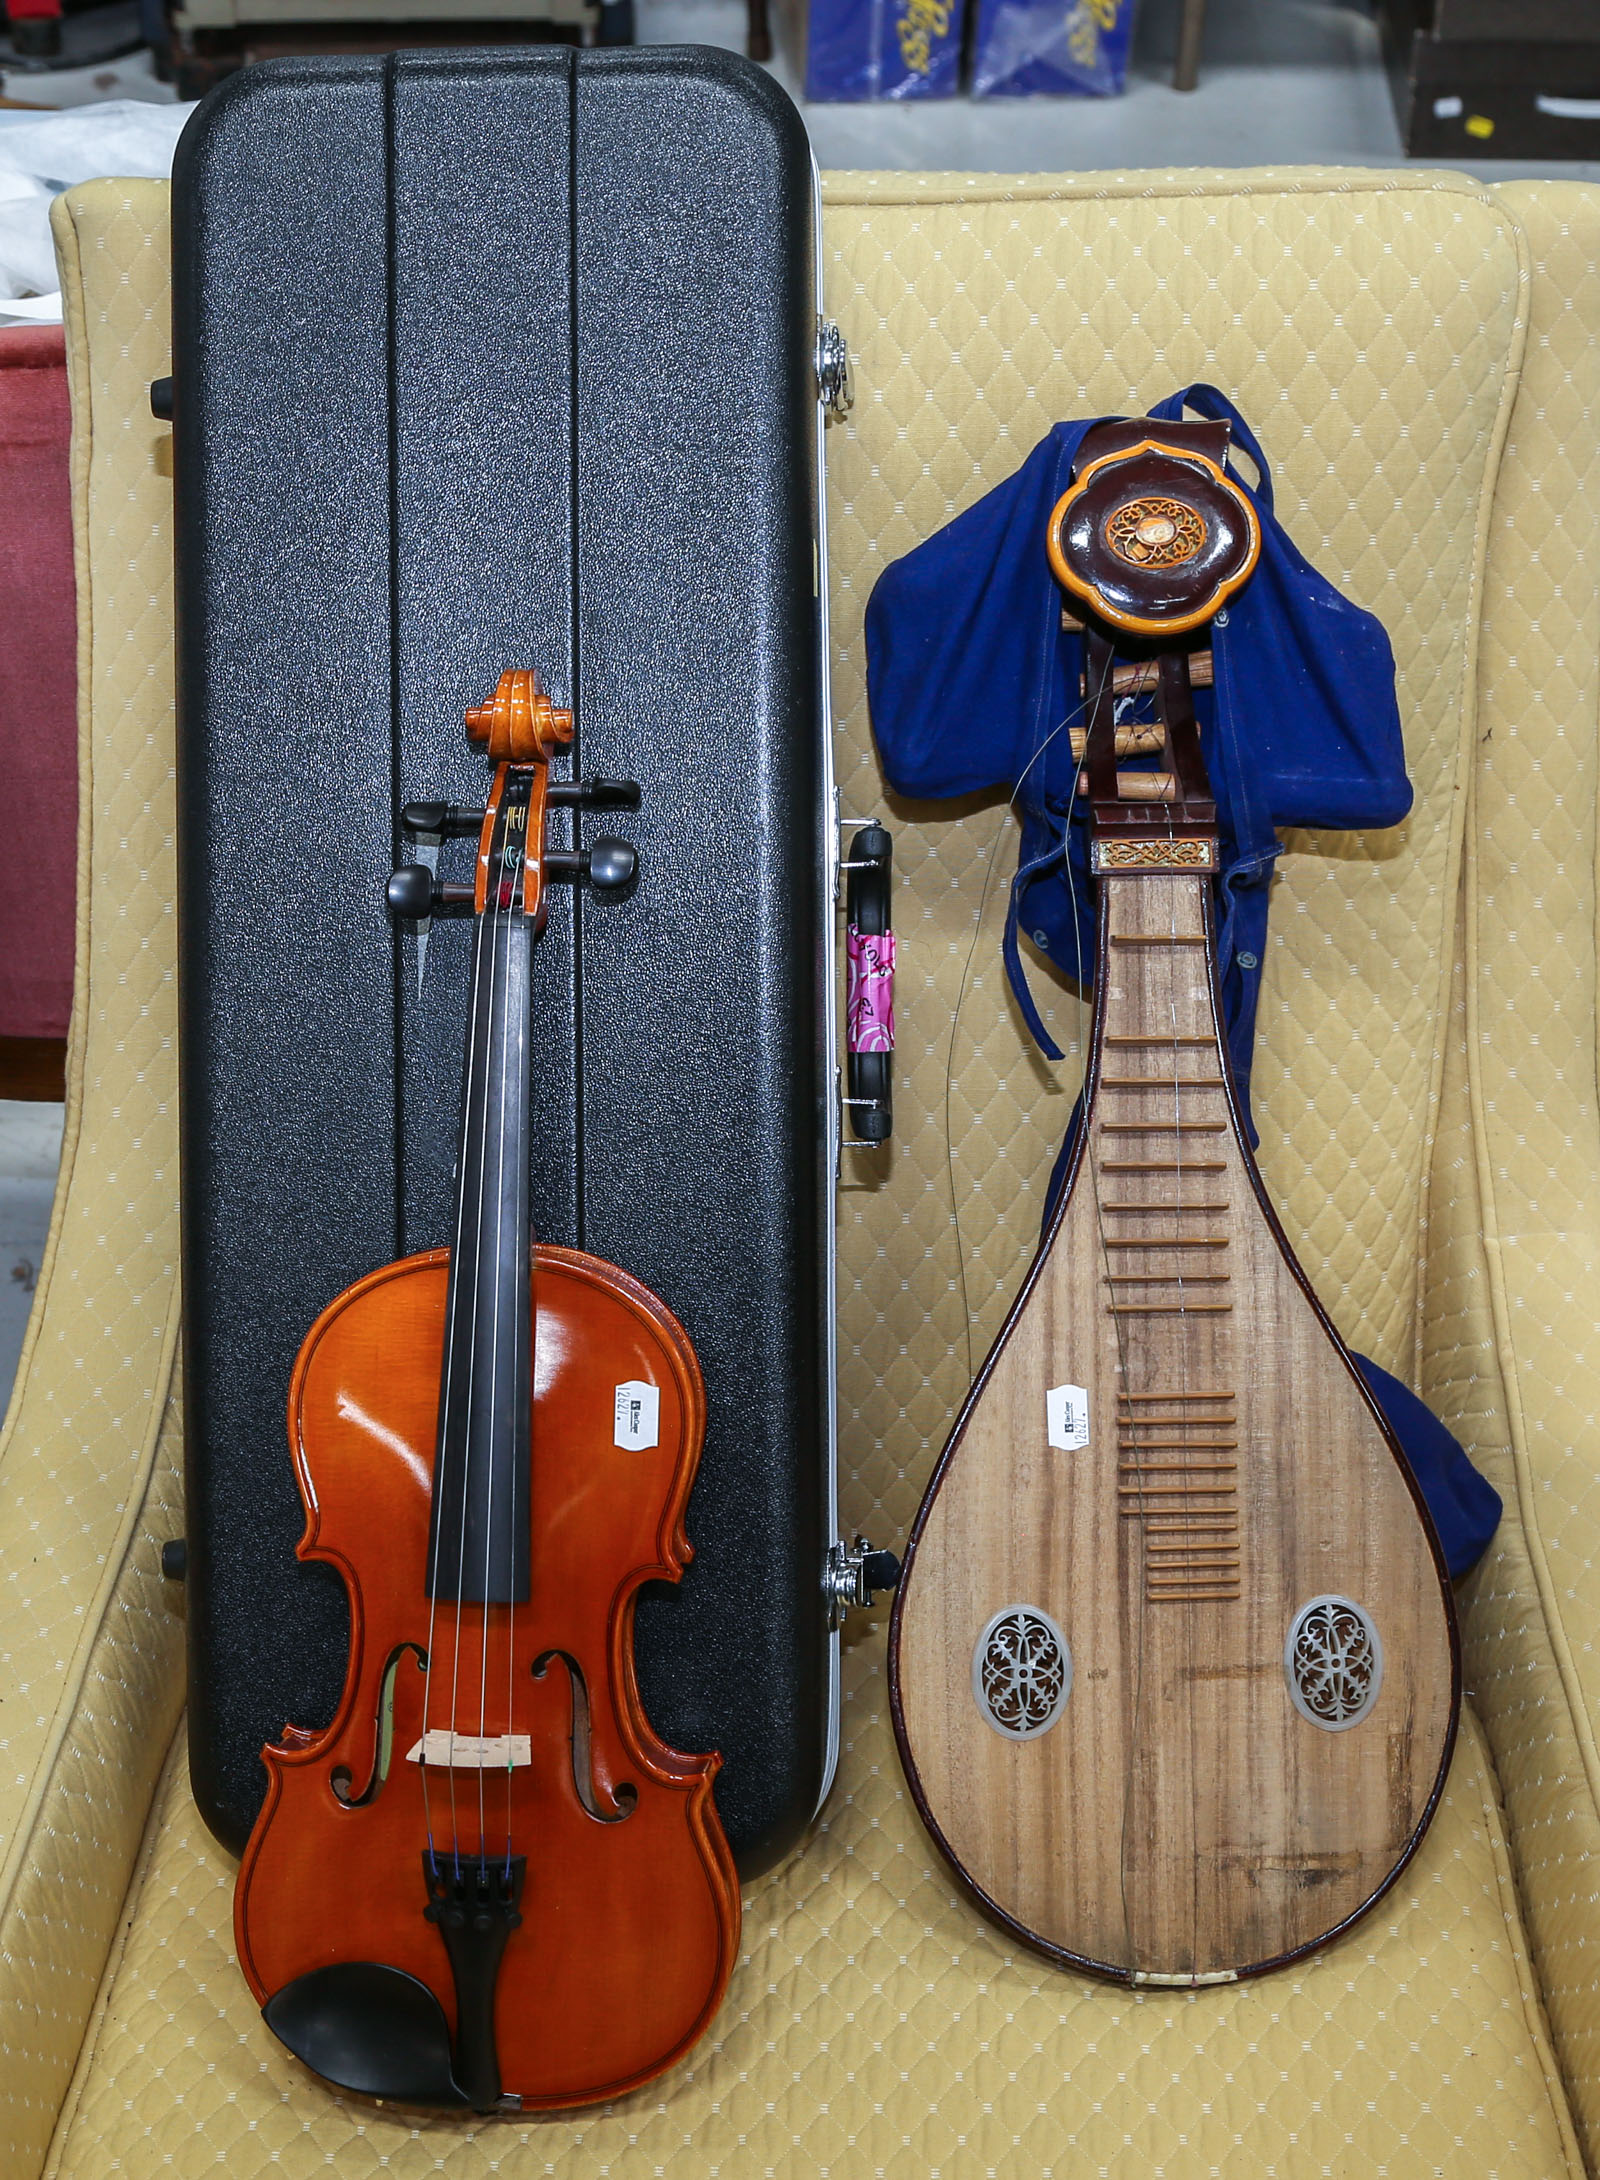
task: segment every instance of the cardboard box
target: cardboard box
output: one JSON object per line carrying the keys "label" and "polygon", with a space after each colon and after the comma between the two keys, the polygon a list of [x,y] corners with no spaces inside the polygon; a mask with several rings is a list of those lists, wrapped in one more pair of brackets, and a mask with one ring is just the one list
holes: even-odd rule
{"label": "cardboard box", "polygon": [[[1414,0],[1383,0],[1381,26],[1402,139],[1408,155],[1446,161],[1493,159],[1600,160],[1600,37],[1587,19],[1582,37],[1554,38],[1525,34],[1497,37],[1445,36]],[[1520,17],[1545,21],[1580,3],[1587,17],[1600,15],[1592,0],[1513,0]],[[1440,18],[1453,10],[1453,21],[1482,20],[1505,9],[1508,0],[1437,0]]]}

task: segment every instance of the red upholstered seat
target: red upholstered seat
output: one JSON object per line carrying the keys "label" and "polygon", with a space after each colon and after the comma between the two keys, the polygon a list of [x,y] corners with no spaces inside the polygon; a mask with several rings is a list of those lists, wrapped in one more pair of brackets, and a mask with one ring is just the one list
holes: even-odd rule
{"label": "red upholstered seat", "polygon": [[77,792],[75,593],[69,493],[70,414],[61,327],[0,326],[0,823],[0,1037],[59,1038],[66,1034],[73,982]]}

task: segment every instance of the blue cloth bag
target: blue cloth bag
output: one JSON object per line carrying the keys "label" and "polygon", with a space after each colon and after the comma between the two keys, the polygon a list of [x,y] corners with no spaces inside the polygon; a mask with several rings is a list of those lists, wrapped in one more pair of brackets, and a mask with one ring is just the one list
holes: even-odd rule
{"label": "blue cloth bag", "polygon": [[[1083,720],[1084,636],[1062,626],[1062,596],[1044,552],[1047,517],[1069,483],[1078,445],[1100,417],[1057,425],[1017,473],[880,576],[865,614],[871,720],[888,784],[899,794],[929,800],[1008,788],[1020,812],[1022,838],[1002,945],[1009,978],[1030,1031],[1047,1057],[1060,1059],[1030,995],[1018,945],[1022,931],[1068,975],[1087,987],[1095,958],[1095,908],[1087,866],[1087,807],[1074,801],[1077,772],[1067,729]],[[1195,709],[1219,818],[1218,947],[1225,1035],[1250,1134],[1250,1076],[1277,827],[1364,830],[1397,824],[1411,808],[1389,642],[1380,622],[1345,599],[1305,561],[1275,517],[1270,473],[1254,434],[1217,388],[1196,383],[1157,405],[1151,417],[1174,422],[1186,411],[1231,424],[1233,449],[1248,458],[1258,481],[1236,476],[1259,514],[1263,545],[1256,573],[1211,625],[1215,688],[1195,691]],[[1414,1395],[1361,1361],[1424,1490],[1453,1576],[1465,1572],[1482,1553],[1500,1516],[1500,1499]],[[1051,1185],[1052,1207],[1076,1127],[1075,1112]]]}

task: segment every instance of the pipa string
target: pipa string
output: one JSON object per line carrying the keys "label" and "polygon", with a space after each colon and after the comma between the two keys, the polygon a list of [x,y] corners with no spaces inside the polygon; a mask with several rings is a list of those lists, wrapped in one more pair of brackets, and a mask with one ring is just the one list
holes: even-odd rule
{"label": "pipa string", "polygon": [[[978,908],[952,1014],[944,1082],[944,1133],[969,1382],[976,1374],[972,1340],[972,1313],[965,1263],[953,1145],[952,1106],[954,1065],[961,1014],[970,983],[972,966],[981,934],[1001,838],[1030,774],[1060,735],[1069,731],[1093,704],[1093,693],[1087,694],[1045,736],[1023,769],[1001,809],[996,828],[985,853],[985,870]],[[1070,885],[1070,829],[1083,768],[1081,758],[1070,783],[1062,847]],[[1074,902],[1073,920],[1077,965],[1075,979],[1082,988],[1081,939]],[[1076,1035],[1070,1049],[1079,1049]]]}

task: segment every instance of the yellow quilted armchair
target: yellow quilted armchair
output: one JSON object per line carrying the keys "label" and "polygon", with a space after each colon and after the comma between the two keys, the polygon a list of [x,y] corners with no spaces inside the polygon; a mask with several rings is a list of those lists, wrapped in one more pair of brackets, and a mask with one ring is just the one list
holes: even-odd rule
{"label": "yellow quilted armchair", "polygon": [[843,811],[896,825],[902,972],[896,1142],[886,1159],[848,1153],[841,1187],[840,1384],[845,1522],[903,1538],[948,1422],[1030,1256],[1046,1177],[1075,1092],[1086,1024],[1043,960],[1029,966],[1067,1060],[1047,1067],[1025,1039],[998,958],[1014,821],[1000,802],[895,806],[876,774],[863,695],[862,611],[878,570],[1012,470],[1056,419],[1138,408],[1196,378],[1231,391],[1263,440],[1295,542],[1392,632],[1416,808],[1382,836],[1291,835],[1275,890],[1255,1086],[1265,1175],[1295,1245],[1346,1339],[1426,1392],[1504,1494],[1505,1522],[1463,1598],[1469,1697],[1444,1807],[1403,1880],[1350,1936],[1296,1969],[1244,1987],[1139,1995],[1063,1975],[1009,1944],[959,1900],[904,1794],[885,1717],[883,1620],[850,1632],[840,1781],[804,1852],[748,1890],[743,1954],[722,2017],[684,2066],[617,2105],[550,2121],[423,2119],[338,2097],[298,2068],[262,2026],[231,1956],[231,1867],[193,1813],[181,1732],[183,1600],[159,1575],[159,1543],[180,1531],[170,456],[144,390],[168,368],[167,195],[158,184],[90,183],[56,206],[73,382],[82,773],[77,986],[64,1163],[49,1249],[0,1453],[0,2166],[7,2180],[372,2175],[962,2180],[1053,2175],[1248,2180],[1553,2180],[1600,2167],[1600,1126],[1597,1122],[1596,823],[1600,735],[1600,192],[1425,174],[1270,172],[1015,180],[834,176],[825,194],[825,276],[857,366],[855,413],[829,429],[835,699]]}

